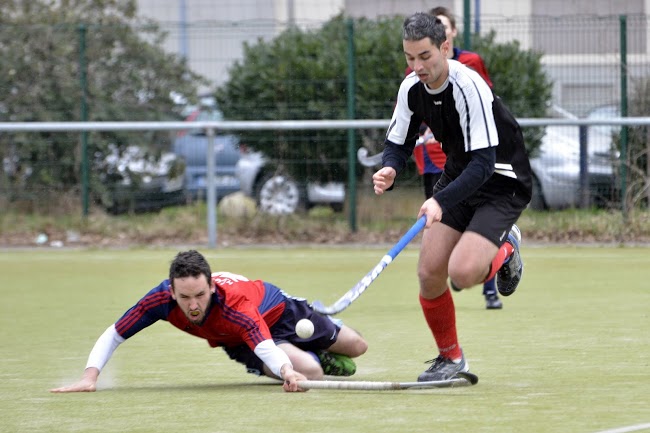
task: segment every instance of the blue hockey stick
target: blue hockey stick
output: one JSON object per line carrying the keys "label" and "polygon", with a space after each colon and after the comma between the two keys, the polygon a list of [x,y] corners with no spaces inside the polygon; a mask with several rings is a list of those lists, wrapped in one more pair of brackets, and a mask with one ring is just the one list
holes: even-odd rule
{"label": "blue hockey stick", "polygon": [[312,306],[314,310],[321,314],[332,315],[337,314],[345,309],[360,296],[379,275],[395,258],[414,237],[422,230],[426,223],[426,215],[422,215],[417,221],[399,241],[388,252],[373,269],[369,272],[352,288],[337,301],[330,306],[325,306],[321,301],[313,301]]}

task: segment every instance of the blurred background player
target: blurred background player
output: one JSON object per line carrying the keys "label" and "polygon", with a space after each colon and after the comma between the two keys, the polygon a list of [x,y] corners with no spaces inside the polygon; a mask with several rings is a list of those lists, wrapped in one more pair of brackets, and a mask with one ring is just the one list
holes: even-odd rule
{"label": "blurred background player", "polygon": [[[420,137],[414,150],[414,157],[418,171],[423,178],[425,198],[432,198],[434,187],[442,173],[446,158],[440,144],[435,138],[428,127],[423,125],[420,132]],[[460,49],[454,46],[454,40],[457,35],[456,21],[450,10],[444,7],[434,7],[428,13],[439,18],[445,26],[447,39],[451,45],[447,57],[462,63],[478,72],[488,85],[492,88],[492,83],[489,77],[488,72],[483,60],[477,53]],[[486,304],[486,309],[500,309],[504,306],[498,295],[494,278],[483,284],[483,293]],[[407,67],[405,76],[412,72],[411,68]],[[460,291],[455,287],[452,283],[452,289]]]}
{"label": "blurred background player", "polygon": [[[292,297],[270,283],[259,280],[252,281],[243,276],[225,272],[212,273],[209,264],[199,252],[191,250],[178,254],[171,264],[168,278],[151,290],[100,336],[90,353],[82,379],[74,384],[50,390],[54,392],[94,392],[99,374],[118,346],[126,340],[159,320],[164,320],[186,333],[206,340],[211,347],[222,347],[230,358],[245,365],[248,372],[283,380],[283,389],[288,392],[299,391],[297,380],[320,380],[325,375],[349,376],[355,373],[357,367],[352,359],[366,352],[368,344],[359,334],[347,326],[314,312],[305,299]],[[295,334],[296,322],[302,318],[311,320],[316,331],[308,338],[300,338]]]}

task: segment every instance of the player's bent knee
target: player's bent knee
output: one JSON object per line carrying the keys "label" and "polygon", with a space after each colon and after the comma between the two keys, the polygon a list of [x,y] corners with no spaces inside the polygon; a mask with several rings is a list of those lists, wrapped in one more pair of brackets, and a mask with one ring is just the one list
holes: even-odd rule
{"label": "player's bent knee", "polygon": [[352,352],[348,355],[351,357],[357,357],[362,355],[366,353],[368,349],[368,343],[363,338],[359,336],[355,341],[353,345],[352,346]]}
{"label": "player's bent knee", "polygon": [[363,355],[368,349],[368,343],[358,332],[344,325],[341,329],[337,340],[330,348],[337,352],[354,358]]}
{"label": "player's bent knee", "polygon": [[451,281],[453,281],[455,286],[459,288],[464,289],[472,287],[479,283],[480,278],[476,272],[472,269],[466,270],[463,269],[454,271],[450,270],[449,275]]}
{"label": "player's bent knee", "polygon": [[453,281],[455,287],[459,289],[466,289],[471,287],[475,284],[471,280],[465,276],[461,274],[461,275],[454,276],[450,276],[451,281]]}

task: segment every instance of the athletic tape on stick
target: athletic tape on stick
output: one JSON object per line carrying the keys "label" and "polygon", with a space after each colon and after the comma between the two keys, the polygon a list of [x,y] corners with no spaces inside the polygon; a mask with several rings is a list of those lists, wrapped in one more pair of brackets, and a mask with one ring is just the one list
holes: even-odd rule
{"label": "athletic tape on stick", "polygon": [[327,389],[350,390],[394,390],[417,389],[446,388],[451,387],[469,386],[473,384],[465,378],[456,378],[445,381],[413,382],[393,382],[371,381],[347,381],[325,380],[324,381],[310,380],[298,381],[299,388],[307,390],[312,389]]}

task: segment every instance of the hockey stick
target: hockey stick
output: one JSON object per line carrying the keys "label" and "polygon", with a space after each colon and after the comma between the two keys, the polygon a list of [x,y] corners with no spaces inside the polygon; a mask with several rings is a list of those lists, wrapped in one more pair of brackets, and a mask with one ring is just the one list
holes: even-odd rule
{"label": "hockey stick", "polygon": [[356,285],[343,295],[340,299],[330,306],[325,306],[321,301],[313,301],[312,306],[315,311],[322,314],[331,315],[339,313],[346,308],[360,296],[379,275],[395,258],[412,239],[422,230],[426,223],[426,215],[422,215],[418,220],[398,242],[398,243],[389,250],[387,254],[383,256],[379,263],[359,281]]}
{"label": "hockey stick", "polygon": [[[360,147],[357,152],[357,158],[360,164],[365,167],[373,167],[381,165],[383,156],[383,151],[379,153],[369,156],[369,150],[364,147]],[[434,137],[432,133],[428,133],[430,134],[423,135],[418,138],[416,145],[426,144],[425,143]]]}
{"label": "hockey stick", "polygon": [[365,167],[373,167],[381,164],[382,162],[383,152],[370,156],[368,156],[368,149],[364,147],[360,147],[357,152],[357,158],[360,164]]}
{"label": "hockey stick", "polygon": [[478,381],[478,377],[471,373],[457,373],[458,377],[447,380],[439,381],[413,382],[393,382],[371,381],[346,381],[326,380],[322,381],[316,380],[304,380],[298,382],[299,388],[307,390],[312,389],[328,389],[351,390],[392,390],[421,389],[442,388],[468,386],[475,385]]}

